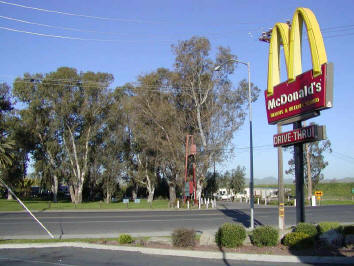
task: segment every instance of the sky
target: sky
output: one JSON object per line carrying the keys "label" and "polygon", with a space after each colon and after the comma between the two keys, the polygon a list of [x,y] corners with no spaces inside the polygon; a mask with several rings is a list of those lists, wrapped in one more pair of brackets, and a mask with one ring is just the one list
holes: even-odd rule
{"label": "sky", "polygon": [[[354,61],[353,45],[354,41],[354,1],[350,0],[295,1],[289,0],[285,1],[195,0],[168,1],[164,0],[99,0],[8,0],[0,2],[0,53],[1,57],[0,72],[0,82],[13,83],[14,79],[26,73],[48,73],[62,66],[74,67],[79,71],[109,72],[115,76],[113,87],[136,81],[139,75],[151,72],[160,67],[172,69],[174,61],[171,45],[195,36],[204,36],[210,40],[214,55],[219,46],[229,47],[239,60],[250,63],[251,81],[263,91],[253,106],[254,178],[277,177],[277,150],[272,145],[273,136],[276,132],[276,126],[267,124],[264,95],[267,83],[268,44],[257,40],[262,32],[271,29],[276,22],[284,22],[291,19],[297,7],[306,7],[311,9],[316,16],[323,34],[328,60],[334,63],[334,108],[322,111],[320,117],[308,121],[326,126],[328,139],[332,142],[332,153],[325,156],[329,164],[323,172],[326,179],[354,177],[354,144],[353,140],[354,124],[353,104],[354,94],[354,77],[352,65]],[[226,161],[216,166],[218,171],[230,170],[238,165],[246,167],[246,177],[249,177],[249,125],[246,119],[244,126],[234,135],[233,144],[236,148]],[[247,67],[239,65],[234,74],[230,77],[234,84],[247,77]],[[303,72],[312,68],[308,45],[304,40]],[[289,152],[284,152],[284,169],[288,168]],[[285,64],[282,64],[281,77],[282,81],[286,80]],[[289,125],[283,131],[292,130]]]}

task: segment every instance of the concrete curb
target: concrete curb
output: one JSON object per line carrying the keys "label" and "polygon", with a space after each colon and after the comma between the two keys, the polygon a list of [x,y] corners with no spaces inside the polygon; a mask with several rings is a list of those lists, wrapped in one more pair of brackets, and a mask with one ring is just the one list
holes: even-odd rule
{"label": "concrete curb", "polygon": [[113,246],[97,244],[71,242],[62,242],[60,243],[40,243],[18,244],[6,244],[0,245],[0,249],[13,249],[36,248],[68,247],[84,248],[105,250],[138,252],[151,255],[174,256],[195,258],[216,259],[246,261],[271,262],[296,263],[315,263],[338,264],[354,264],[354,257],[330,257],[308,256],[290,256],[274,255],[252,254],[242,254],[222,252],[199,251],[189,250],[184,250],[164,249],[140,247],[122,246]]}

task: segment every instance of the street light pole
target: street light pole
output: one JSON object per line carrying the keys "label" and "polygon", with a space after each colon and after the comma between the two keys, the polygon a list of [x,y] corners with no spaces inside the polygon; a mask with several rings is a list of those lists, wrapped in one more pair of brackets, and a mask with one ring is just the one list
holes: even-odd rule
{"label": "street light pole", "polygon": [[247,66],[248,72],[248,91],[249,113],[249,124],[250,144],[250,228],[253,229],[254,227],[254,194],[253,165],[253,142],[252,121],[252,106],[251,91],[250,66],[250,62],[244,62],[234,59],[230,59],[220,65],[217,65],[214,69],[215,71],[219,71],[223,65],[224,65],[230,62],[239,63]]}

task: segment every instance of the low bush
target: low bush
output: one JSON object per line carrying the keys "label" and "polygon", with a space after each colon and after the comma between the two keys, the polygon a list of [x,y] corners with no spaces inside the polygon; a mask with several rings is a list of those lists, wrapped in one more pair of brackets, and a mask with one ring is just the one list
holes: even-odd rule
{"label": "low bush", "polygon": [[300,223],[298,224],[297,224],[294,231],[297,232],[301,232],[307,234],[312,237],[316,237],[316,236],[318,232],[316,226],[314,224],[306,223]]}
{"label": "low bush", "polygon": [[133,237],[132,239],[131,235],[127,234],[123,234],[119,236],[118,242],[121,244],[129,244],[133,242]]}
{"label": "low bush", "polygon": [[262,226],[255,228],[252,232],[251,237],[251,241],[253,245],[260,247],[265,246],[275,246],[278,244],[278,240],[279,236],[278,230],[270,226]]}
{"label": "low bush", "polygon": [[241,246],[243,242],[246,238],[246,232],[245,228],[241,225],[240,224],[228,223],[224,223],[219,229],[216,234],[215,239],[216,242],[219,247],[235,248],[236,247]]}
{"label": "low bush", "polygon": [[331,230],[335,230],[340,232],[342,230],[342,226],[337,222],[322,222],[317,225],[317,227],[318,233],[322,234],[323,233]]}
{"label": "low bush", "polygon": [[346,225],[348,226],[344,226],[343,231],[343,235],[354,235],[354,225]]}
{"label": "low bush", "polygon": [[307,234],[302,232],[292,232],[287,234],[286,234],[283,239],[283,244],[291,248],[300,249],[312,247],[314,243],[314,238]]}
{"label": "low bush", "polygon": [[195,237],[196,235],[194,230],[192,229],[178,228],[180,229],[175,229],[172,234],[172,240],[173,246],[178,247],[194,247],[195,245]]}

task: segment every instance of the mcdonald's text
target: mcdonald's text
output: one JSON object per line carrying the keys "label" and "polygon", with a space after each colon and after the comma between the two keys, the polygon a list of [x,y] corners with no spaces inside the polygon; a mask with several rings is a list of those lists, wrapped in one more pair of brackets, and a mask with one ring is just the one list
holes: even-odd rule
{"label": "mcdonald's text", "polygon": [[333,68],[328,68],[326,64],[322,64],[322,73],[314,78],[312,70],[303,73],[297,76],[295,82],[284,82],[274,87],[274,93],[270,95],[265,91],[266,106],[268,121],[269,124],[274,124],[303,114],[321,110],[332,107],[333,102],[332,89],[332,80],[327,78],[328,72]]}

